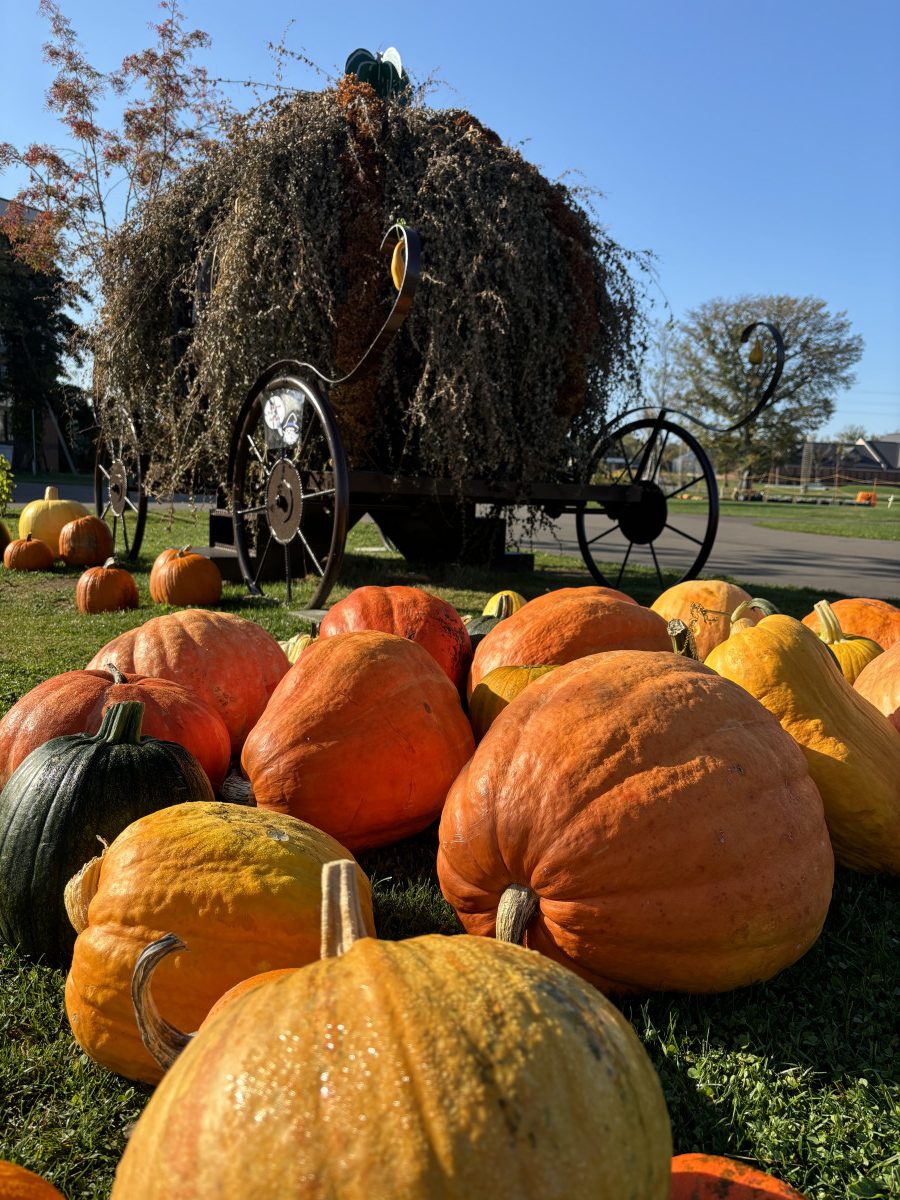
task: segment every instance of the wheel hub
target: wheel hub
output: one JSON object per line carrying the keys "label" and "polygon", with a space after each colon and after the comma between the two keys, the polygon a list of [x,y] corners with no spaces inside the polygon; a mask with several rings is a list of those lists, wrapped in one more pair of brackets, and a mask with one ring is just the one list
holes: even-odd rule
{"label": "wheel hub", "polygon": [[281,457],[274,465],[267,478],[266,491],[266,515],[270,530],[274,539],[281,544],[287,544],[294,538],[300,525],[303,505],[302,485],[299,473],[293,463]]}
{"label": "wheel hub", "polygon": [[617,516],[622,533],[632,543],[646,545],[655,541],[663,531],[667,518],[667,505],[665,496],[660,487],[653,481],[641,480],[635,485],[641,489],[640,501],[636,504],[623,505]]}
{"label": "wheel hub", "polygon": [[110,466],[108,481],[108,493],[110,506],[114,514],[118,517],[122,516],[126,506],[128,491],[127,471],[122,459],[115,459]]}

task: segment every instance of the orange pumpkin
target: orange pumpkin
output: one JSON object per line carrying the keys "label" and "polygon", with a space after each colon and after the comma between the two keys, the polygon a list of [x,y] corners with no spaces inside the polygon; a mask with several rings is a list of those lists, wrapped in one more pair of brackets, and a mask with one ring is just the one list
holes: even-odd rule
{"label": "orange pumpkin", "polygon": [[65,1200],[62,1194],[48,1181],[21,1166],[5,1160],[0,1160],[0,1200]]}
{"label": "orange pumpkin", "polygon": [[55,676],[43,682],[19,699],[0,720],[0,788],[29,753],[52,738],[74,733],[95,734],[99,730],[103,714],[114,704],[138,700],[145,705],[141,734],[180,744],[196,757],[214,788],[219,789],[227,773],[231,751],[228,731],[219,713],[186,688],[168,680],[121,673],[113,664],[107,670],[76,670]]}
{"label": "orange pumpkin", "polygon": [[869,638],[844,632],[832,607],[825,599],[814,604],[814,611],[818,614],[820,630],[819,636],[833,654],[845,678],[852,684],[866,665],[883,653],[883,648]]}
{"label": "orange pumpkin", "polygon": [[714,646],[727,638],[731,631],[731,614],[742,604],[751,600],[751,596],[743,588],[725,581],[696,579],[681,582],[661,593],[650,607],[666,621],[681,619],[690,628],[696,647],[696,656],[702,662]]}
{"label": "orange pumpkin", "polygon": [[3,563],[6,569],[28,571],[45,571],[51,569],[54,559],[53,552],[46,543],[28,533],[25,537],[15,539],[8,544],[3,555]]}
{"label": "orange pumpkin", "polygon": [[[867,637],[886,650],[900,639],[900,609],[886,601],[872,598],[846,598],[831,602],[831,608],[836,615],[845,634]],[[817,613],[814,611],[803,618],[803,624],[821,634],[821,624]]]}
{"label": "orange pumpkin", "polygon": [[220,713],[229,731],[233,753],[239,752],[249,731],[259,718],[277,684],[289,667],[288,660],[275,638],[253,622],[231,614],[189,609],[157,617],[110,640],[87,665],[88,669],[103,668],[112,661],[125,674],[151,675],[179,682]]}
{"label": "orange pumpkin", "polygon": [[341,633],[365,630],[378,630],[411,640],[423,646],[460,691],[463,687],[471,658],[470,637],[465,625],[455,608],[445,601],[418,588],[403,586],[368,586],[356,589],[332,607],[321,622],[318,636],[325,638]]}
{"label": "orange pumpkin", "polygon": [[149,590],[151,598],[155,603],[177,606],[208,606],[216,604],[221,599],[222,579],[218,566],[210,558],[192,551],[190,545],[178,549],[168,549],[161,552],[154,561],[149,580]]}
{"label": "orange pumpkin", "polygon": [[76,586],[75,600],[78,611],[85,614],[134,609],[139,607],[139,597],[136,582],[129,572],[116,564],[111,556],[100,566],[88,568],[80,577]]}
{"label": "orange pumpkin", "polygon": [[352,850],[396,841],[426,828],[438,815],[449,787],[474,748],[472,733],[453,686],[426,650],[415,642],[376,630],[321,637],[308,648],[275,690],[266,709],[245,743],[241,762],[260,807],[293,814],[327,831]]}
{"label": "orange pumpkin", "polygon": [[113,554],[113,540],[111,531],[104,521],[93,515],[88,515],[68,522],[59,533],[59,555],[68,566],[94,566],[102,564]]}
{"label": "orange pumpkin", "polygon": [[900,641],[871,662],[860,672],[853,685],[855,690],[887,717],[900,732]]}
{"label": "orange pumpkin", "polygon": [[739,1162],[727,1158],[696,1153],[675,1156],[672,1161],[672,1185],[671,1200],[805,1200],[801,1194],[773,1177]]}
{"label": "orange pumpkin", "polygon": [[566,663],[601,651],[621,649],[664,650],[671,648],[664,619],[614,589],[588,586],[556,590],[534,599],[500,623],[485,636],[476,649],[469,677],[469,695],[488,673],[499,666]]}
{"label": "orange pumpkin", "polygon": [[438,871],[441,888],[469,933],[518,940],[524,927],[525,943],[574,969],[604,991],[623,993],[665,989],[701,992],[723,991],[770,977],[803,955],[819,935],[832,893],[833,857],[820,798],[799,747],[755,698],[695,661],[666,652],[609,651],[567,664],[524,690],[499,716],[448,793],[441,820]]}

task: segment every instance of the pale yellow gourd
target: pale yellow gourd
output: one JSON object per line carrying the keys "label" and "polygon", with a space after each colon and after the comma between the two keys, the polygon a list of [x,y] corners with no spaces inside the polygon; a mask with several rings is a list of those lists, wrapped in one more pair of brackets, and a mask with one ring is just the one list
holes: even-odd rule
{"label": "pale yellow gourd", "polygon": [[90,515],[89,510],[77,501],[60,500],[57,487],[47,486],[43,499],[31,501],[22,511],[19,518],[19,537],[24,538],[30,533],[33,537],[42,541],[49,547],[55,558],[59,557],[59,536],[64,526],[71,521]]}

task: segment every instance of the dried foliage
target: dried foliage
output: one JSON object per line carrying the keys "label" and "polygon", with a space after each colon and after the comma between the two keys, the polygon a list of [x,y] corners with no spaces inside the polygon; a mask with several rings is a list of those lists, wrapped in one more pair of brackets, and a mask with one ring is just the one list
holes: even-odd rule
{"label": "dried foliage", "polygon": [[310,361],[332,378],[350,371],[377,333],[392,301],[388,256],[378,246],[387,226],[402,217],[422,238],[423,278],[412,310],[377,376],[334,391],[331,396],[351,465],[454,479],[505,477],[520,482],[563,478],[598,433],[612,392],[636,389],[645,335],[640,286],[631,270],[647,264],[612,241],[575,192],[555,184],[466,112],[380,101],[370,87],[347,75],[337,87],[269,101],[237,121],[228,138],[183,172],[109,242],[103,269],[104,308],[96,346],[98,404],[108,433],[130,421],[137,446],[152,453],[151,489],[158,491],[222,481],[234,419],[255,376],[280,357]]}

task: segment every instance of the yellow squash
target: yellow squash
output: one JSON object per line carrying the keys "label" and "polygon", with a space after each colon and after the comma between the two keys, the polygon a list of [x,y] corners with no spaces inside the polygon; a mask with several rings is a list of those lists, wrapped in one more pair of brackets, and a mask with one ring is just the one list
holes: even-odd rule
{"label": "yellow squash", "polygon": [[836,859],[841,864],[862,871],[900,873],[900,737],[887,719],[848,684],[826,646],[807,628],[792,618],[781,614],[766,617],[755,626],[734,634],[712,651],[705,662],[719,674],[743,686],[774,714],[804,751],[812,778],[820,791]]}
{"label": "yellow squash", "polygon": [[814,609],[819,618],[820,629],[818,636],[830,649],[834,655],[845,678],[853,684],[860,673],[872,660],[884,652],[878,643],[868,637],[844,633],[837,615],[825,599],[814,604]]}
{"label": "yellow squash", "polygon": [[76,501],[60,500],[57,487],[47,486],[43,499],[32,501],[24,507],[19,517],[19,537],[24,538],[29,534],[47,544],[53,553],[54,558],[59,557],[59,536],[64,526],[71,521],[90,515],[88,509]]}

